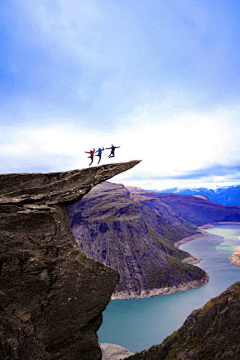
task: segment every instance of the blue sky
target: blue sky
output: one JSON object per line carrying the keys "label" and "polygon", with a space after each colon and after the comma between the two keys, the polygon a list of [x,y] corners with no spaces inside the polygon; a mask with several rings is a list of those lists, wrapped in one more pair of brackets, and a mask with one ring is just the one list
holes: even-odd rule
{"label": "blue sky", "polygon": [[[108,147],[112,144],[122,147],[116,150],[116,158],[108,160],[108,149],[103,154],[101,164],[141,159],[142,163],[130,171],[116,177],[111,181],[151,189],[161,189],[174,186],[185,187],[205,186],[210,187],[240,184],[240,0],[44,0],[1,0],[1,98],[0,149],[1,173],[44,172],[63,171],[88,167],[89,161],[85,152],[93,148]],[[96,158],[93,165],[97,165]]]}

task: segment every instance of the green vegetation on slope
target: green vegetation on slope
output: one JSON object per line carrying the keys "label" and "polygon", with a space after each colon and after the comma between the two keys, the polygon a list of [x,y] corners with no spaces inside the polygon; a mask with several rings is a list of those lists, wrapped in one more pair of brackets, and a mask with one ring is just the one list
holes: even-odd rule
{"label": "green vegetation on slope", "polygon": [[237,282],[219,296],[210,300],[204,307],[192,312],[185,322],[182,327],[166,338],[161,345],[156,345],[142,352],[129,357],[128,360],[211,360],[215,359],[224,360],[238,360],[240,357],[240,328],[239,324],[240,310],[240,282]]}
{"label": "green vegetation on slope", "polygon": [[156,288],[169,287],[178,286],[185,283],[196,280],[202,279],[206,274],[201,268],[187,264],[183,264],[172,256],[167,255],[168,262],[168,266],[161,269],[157,269],[154,273],[149,274],[147,278],[147,283],[150,288]]}

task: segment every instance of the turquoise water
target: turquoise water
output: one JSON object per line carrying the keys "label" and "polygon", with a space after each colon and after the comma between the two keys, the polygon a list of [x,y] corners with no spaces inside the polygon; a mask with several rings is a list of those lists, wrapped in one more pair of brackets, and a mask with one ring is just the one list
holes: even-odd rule
{"label": "turquoise water", "polygon": [[138,352],[160,343],[169,335],[180,327],[192,311],[201,307],[211,298],[217,296],[235,282],[240,280],[240,267],[230,263],[229,258],[237,246],[240,246],[240,225],[219,225],[215,227],[208,229],[209,236],[195,240],[181,246],[182,249],[199,258],[203,259],[198,266],[210,274],[210,281],[203,287],[165,296],[142,299],[116,300],[111,301],[103,314],[103,324],[98,332],[99,340],[100,343],[104,342],[117,344],[127,348],[134,352]]}

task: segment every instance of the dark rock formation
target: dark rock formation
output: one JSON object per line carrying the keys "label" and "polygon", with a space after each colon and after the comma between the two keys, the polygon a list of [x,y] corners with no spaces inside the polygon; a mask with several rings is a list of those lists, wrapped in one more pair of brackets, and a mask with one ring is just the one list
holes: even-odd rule
{"label": "dark rock formation", "polygon": [[33,324],[25,323],[17,317],[9,313],[2,308],[1,307],[0,314],[0,359],[9,360],[27,360],[31,359],[46,360],[50,359],[50,356],[45,349],[45,345],[37,339]]}
{"label": "dark rock formation", "polygon": [[123,185],[106,182],[96,186],[76,204],[70,206],[70,213],[72,232],[82,250],[97,260],[116,269],[120,274],[120,278],[114,293],[114,298],[145,297],[172,293],[204,285],[208,280],[206,273],[200,268],[180,262],[188,254],[175,248],[172,240],[178,240],[194,233],[195,229],[191,224],[187,224],[171,207],[159,201],[151,200],[143,202],[137,197],[131,197],[129,192]]}
{"label": "dark rock formation", "polygon": [[210,360],[214,359],[225,360],[236,360],[240,359],[240,324],[239,320],[240,316],[240,282],[237,282],[219,296],[211,300],[202,308],[193,312],[187,319],[181,328],[168,337],[161,345],[155,346],[147,350],[128,358],[130,360],[171,360],[175,359],[188,360]]}
{"label": "dark rock formation", "polygon": [[101,353],[96,333],[102,321],[102,313],[109,301],[119,277],[118,273],[113,269],[93,260],[78,247],[72,235],[69,218],[68,205],[80,200],[93,186],[135,166],[139,161],[133,161],[128,163],[113,164],[61,173],[37,174],[8,174],[0,176],[0,186],[1,190],[0,205],[1,250],[0,257],[1,298],[0,357],[4,359],[20,359],[16,354],[22,352],[21,359],[47,359],[49,354],[51,360],[100,359]]}

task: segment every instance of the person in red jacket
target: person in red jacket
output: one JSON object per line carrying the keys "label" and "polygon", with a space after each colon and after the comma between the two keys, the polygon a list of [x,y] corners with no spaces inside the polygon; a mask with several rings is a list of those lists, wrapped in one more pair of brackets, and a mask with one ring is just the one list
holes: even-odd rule
{"label": "person in red jacket", "polygon": [[91,158],[91,162],[90,162],[89,166],[92,164],[94,156],[95,151],[95,147],[93,150],[91,150],[88,152],[85,151],[85,153],[91,154],[90,155],[88,158]]}

